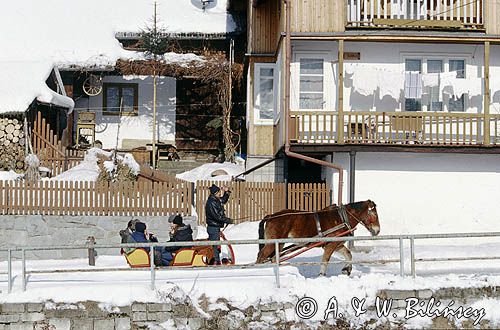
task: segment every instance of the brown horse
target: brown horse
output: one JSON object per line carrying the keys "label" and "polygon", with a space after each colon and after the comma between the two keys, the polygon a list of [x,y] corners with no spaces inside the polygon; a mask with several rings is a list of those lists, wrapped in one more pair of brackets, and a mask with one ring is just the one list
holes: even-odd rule
{"label": "brown horse", "polygon": [[[303,238],[318,236],[317,219],[319,222],[322,234],[335,227],[340,228],[335,230],[327,235],[331,237],[342,234],[346,235],[346,230],[353,229],[360,223],[364,225],[373,236],[378,235],[380,231],[380,226],[375,203],[369,200],[368,201],[352,203],[343,206],[346,212],[347,218],[345,223],[341,216],[340,207],[333,205],[316,212],[311,212],[291,210],[283,210],[265,217],[259,224],[259,239]],[[351,252],[344,246],[344,242],[331,242],[322,246],[324,250],[320,272],[321,277],[326,275],[327,266],[333,252],[337,251],[343,254],[346,260],[351,261],[352,257]],[[256,263],[262,263],[266,261],[274,255],[274,244],[260,245],[260,249]],[[352,269],[352,264],[349,264],[341,270],[342,272],[349,275]],[[279,249],[283,249],[284,244],[280,244]]]}

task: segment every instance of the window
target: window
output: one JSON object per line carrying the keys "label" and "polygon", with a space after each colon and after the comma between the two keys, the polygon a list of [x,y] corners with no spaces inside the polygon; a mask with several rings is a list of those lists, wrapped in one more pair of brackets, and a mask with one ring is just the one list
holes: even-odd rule
{"label": "window", "polygon": [[422,85],[421,81],[422,65],[422,59],[406,59],[405,62],[405,111],[422,111]]}
{"label": "window", "polygon": [[103,110],[104,114],[110,115],[111,114],[115,115],[124,114],[138,114],[138,85],[136,84],[108,83],[104,83],[103,88]]}
{"label": "window", "polygon": [[254,87],[255,91],[255,123],[261,123],[272,124],[274,114],[276,105],[275,98],[275,70],[274,65],[264,64],[255,64],[256,79],[256,83]]}
{"label": "window", "polygon": [[[449,59],[449,72],[456,71],[457,73],[457,79],[465,79],[465,60]],[[450,96],[448,103],[448,112],[464,112],[465,108],[465,99],[463,94],[459,99],[455,98],[455,96]]]}
{"label": "window", "polygon": [[[428,88],[429,102],[427,103],[428,111],[443,111],[443,104],[440,97],[440,86],[432,86]],[[432,74],[438,74],[443,72],[443,60],[438,60],[432,59],[434,60],[427,60],[427,73]]]}
{"label": "window", "polygon": [[[431,58],[422,57],[424,58],[409,58],[405,59],[405,103],[404,107],[405,111],[421,111],[423,110],[436,112],[446,110],[449,112],[461,112],[465,111],[465,94],[457,99],[452,95],[443,94],[440,77],[433,77],[432,74],[437,74],[445,72],[456,72],[458,79],[466,79],[466,63],[464,59]],[[423,78],[428,78],[427,82],[422,83]],[[422,74],[429,75],[422,78]]]}
{"label": "window", "polygon": [[324,99],[324,58],[300,58],[300,74],[299,107],[301,109],[323,109],[325,104]]}

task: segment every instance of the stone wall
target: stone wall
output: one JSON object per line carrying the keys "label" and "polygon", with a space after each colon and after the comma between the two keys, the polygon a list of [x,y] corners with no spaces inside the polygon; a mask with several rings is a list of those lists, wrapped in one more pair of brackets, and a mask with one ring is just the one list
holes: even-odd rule
{"label": "stone wall", "polygon": [[[351,315],[350,319],[343,316],[325,321],[305,321],[298,318],[295,313],[295,307],[298,297],[291,295],[288,302],[263,302],[245,307],[236,306],[223,298],[209,299],[203,295],[195,302],[174,283],[162,291],[158,290],[154,294],[159,302],[134,302],[127,306],[114,306],[110,304],[91,301],[85,301],[74,303],[55,303],[51,301],[40,303],[0,303],[0,330],[13,329],[48,330],[117,330],[140,329],[211,329],[236,329],[240,330],[255,329],[341,329],[406,328],[405,321],[402,317],[392,320],[377,317],[374,310],[375,306],[368,307],[368,317],[363,319],[363,323],[353,322],[355,317]],[[394,300],[393,311],[404,316],[405,298],[416,297],[427,302],[431,297],[442,302],[444,306],[448,304],[448,299],[455,299],[457,304],[470,306],[475,300],[487,298],[496,298],[499,287],[469,288],[449,288],[434,290],[383,290],[377,293],[380,298]],[[485,329],[498,328],[496,323],[491,323],[488,319],[496,315],[487,315],[477,326],[473,326],[471,319],[449,319],[441,316],[430,318],[425,328],[453,329],[460,328],[478,328]]]}
{"label": "stone wall", "polygon": [[[73,245],[86,243],[88,236],[94,236],[97,244],[120,243],[119,230],[126,228],[129,219],[137,218],[146,223],[149,231],[155,234],[160,241],[167,241],[169,228],[167,217],[158,217],[102,216],[52,216],[26,215],[24,216],[0,216],[0,248],[5,248],[19,246]],[[26,253],[28,258],[56,259],[83,258],[87,256],[87,250],[60,250],[56,251],[39,251]],[[119,255],[119,249],[98,249],[97,253],[101,255]],[[185,222],[192,226],[196,238],[197,222],[195,217],[185,217]],[[0,259],[6,259],[6,253],[0,253]]]}
{"label": "stone wall", "polygon": [[[117,330],[140,329],[224,329],[280,328],[290,326],[293,322],[287,322],[285,315],[286,311],[294,313],[292,303],[282,304],[274,303],[241,309],[237,309],[221,301],[217,304],[218,308],[204,311],[187,302],[171,303],[134,303],[130,306],[120,307],[111,306],[94,302],[87,301],[73,304],[56,304],[52,302],[38,303],[10,304],[0,304],[0,330],[8,329],[53,330]],[[301,326],[297,323],[299,329],[307,329],[306,325]]]}

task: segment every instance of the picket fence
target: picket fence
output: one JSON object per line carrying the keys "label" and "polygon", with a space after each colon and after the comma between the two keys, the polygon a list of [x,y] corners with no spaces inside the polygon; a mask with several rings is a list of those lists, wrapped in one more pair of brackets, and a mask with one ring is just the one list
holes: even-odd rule
{"label": "picket fence", "polygon": [[227,215],[238,223],[246,221],[258,221],[268,215],[286,208],[288,203],[288,208],[298,210],[313,211],[321,209],[331,204],[331,192],[327,184],[289,184],[287,190],[284,183],[199,181],[195,184],[179,180],[170,180],[166,182],[157,182],[141,181],[134,183],[106,183],[45,180],[32,185],[24,181],[0,181],[0,215],[68,215],[79,216],[83,215],[106,216],[165,216],[176,213],[191,216],[195,208],[200,223],[205,224],[205,204],[210,193],[209,188],[212,184],[227,186],[232,193],[225,207]]}
{"label": "picket fence", "polygon": [[8,215],[85,215],[108,216],[161,216],[176,213],[186,215],[191,214],[192,196],[192,189],[190,183],[180,181],[155,183],[142,182],[132,183],[108,183],[61,181],[41,181],[35,184],[29,184],[23,181],[0,181],[0,214]]}
{"label": "picket fence", "polygon": [[208,188],[213,184],[220,186],[226,186],[231,192],[230,198],[225,206],[226,215],[238,223],[246,221],[261,221],[265,216],[287,208],[287,198],[289,209],[309,211],[314,211],[319,210],[331,204],[331,192],[329,187],[323,183],[312,183],[308,184],[300,183],[288,184],[288,189],[285,189],[285,183],[247,182],[230,182],[198,181],[196,185],[196,209],[200,225],[205,223],[206,219],[205,214],[205,204],[210,193]]}

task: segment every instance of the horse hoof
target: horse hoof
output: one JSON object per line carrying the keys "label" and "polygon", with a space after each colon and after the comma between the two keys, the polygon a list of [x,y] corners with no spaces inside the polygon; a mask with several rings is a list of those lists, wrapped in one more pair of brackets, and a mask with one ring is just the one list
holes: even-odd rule
{"label": "horse hoof", "polygon": [[325,277],[326,275],[326,273],[319,273],[319,277]]}
{"label": "horse hoof", "polygon": [[352,269],[348,268],[343,268],[345,269],[341,269],[343,270],[341,271],[343,275],[345,275],[350,276]]}

